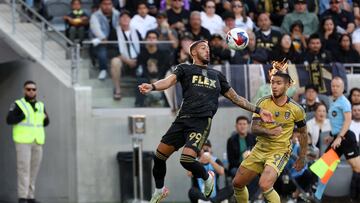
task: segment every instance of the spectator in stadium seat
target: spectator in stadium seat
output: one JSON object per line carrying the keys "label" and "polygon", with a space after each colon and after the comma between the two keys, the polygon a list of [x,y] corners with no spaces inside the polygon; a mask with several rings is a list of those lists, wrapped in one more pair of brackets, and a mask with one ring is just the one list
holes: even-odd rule
{"label": "spectator in stadium seat", "polygon": [[175,59],[176,63],[174,64],[187,63],[189,64],[192,63],[192,60],[189,54],[189,49],[190,45],[194,40],[193,35],[189,32],[184,32],[184,33],[180,35],[179,47],[175,55]]}
{"label": "spectator in stadium seat", "polygon": [[72,10],[72,12],[65,16],[64,15],[64,19],[66,26],[66,34],[73,43],[75,39],[78,39],[81,43],[84,39],[86,30],[89,24],[89,18],[87,12],[86,14],[82,8],[81,10],[81,1],[79,0],[72,0],[71,4]]}
{"label": "spectator in stadium seat", "polygon": [[166,11],[168,18],[168,22],[170,25],[172,29],[174,29],[179,32],[183,32],[186,30],[186,26],[187,26],[189,22],[190,13],[188,10],[184,9],[184,0],[171,0],[171,8]]}
{"label": "spectator in stadium seat", "polygon": [[249,155],[250,151],[255,145],[256,141],[256,137],[252,134],[249,131],[249,124],[250,122],[248,118],[244,116],[239,116],[236,120],[235,125],[235,129],[236,131],[232,133],[232,135],[228,138],[227,143],[227,158],[229,162],[229,169],[228,169],[230,177],[234,177],[241,162]]}
{"label": "spectator in stadium seat", "polygon": [[348,34],[344,34],[340,36],[339,41],[339,49],[336,49],[336,51],[334,51],[334,57],[336,62],[345,63],[360,63],[360,56],[358,52],[352,47],[352,40],[350,35]]}
{"label": "spectator in stadium seat", "polygon": [[356,104],[360,104],[360,88],[356,87],[355,87],[351,89],[349,95],[348,99],[352,105]]}
{"label": "spectator in stadium seat", "polygon": [[315,85],[311,84],[307,84],[305,87],[305,89],[304,98],[301,99],[299,103],[304,109],[306,113],[306,120],[309,120],[313,118],[315,113],[315,109],[318,103],[322,103],[326,105],[327,106],[329,106],[329,100],[327,96],[319,94],[318,92],[318,88]]}
{"label": "spectator in stadium seat", "polygon": [[265,49],[270,52],[274,49],[273,48],[280,45],[281,38],[282,34],[278,31],[275,30],[271,28],[271,24],[270,15],[267,13],[262,13],[258,15],[257,24],[259,28],[259,30],[255,32],[256,40],[256,46],[259,47],[265,48]]}
{"label": "spectator in stadium seat", "polygon": [[324,49],[330,51],[330,52],[336,50],[339,46],[339,37],[340,37],[336,30],[336,25],[334,21],[331,16],[325,16],[321,21],[319,32],[321,39],[322,44],[324,45]]}
{"label": "spectator in stadium seat", "polygon": [[233,12],[229,11],[225,11],[222,16],[223,22],[224,20],[225,25],[223,29],[223,33],[225,34],[232,29],[235,28],[235,16]]}
{"label": "spectator in stadium seat", "polygon": [[[324,142],[322,136],[321,138],[321,133],[329,133],[331,132],[331,128],[330,121],[327,117],[327,106],[323,103],[316,103],[315,107],[314,108],[315,114],[314,112],[314,117],[307,121],[307,127],[310,138],[309,141],[310,141],[312,146],[316,149],[316,151],[320,152],[322,143]],[[326,149],[321,149],[324,150]]]}
{"label": "spectator in stadium seat", "polygon": [[340,4],[341,2],[341,0],[330,0],[329,5],[330,3],[330,8],[325,11],[321,16],[321,20],[322,19],[326,16],[331,16],[333,19],[336,25],[340,27],[343,31],[344,32],[351,34],[355,29],[355,21],[354,14],[341,8]]}
{"label": "spectator in stadium seat", "polygon": [[280,42],[280,44],[272,49],[270,56],[270,60],[273,61],[281,61],[285,58],[287,59],[289,63],[295,64],[299,64],[303,62],[302,58],[301,60],[301,55],[297,52],[296,52],[290,36],[288,34],[284,34],[281,39]]}
{"label": "spectator in stadium seat", "polygon": [[119,24],[116,28],[117,37],[118,39],[119,55],[111,59],[111,76],[113,83],[114,87],[113,98],[115,100],[121,100],[121,93],[120,80],[122,73],[131,73],[134,75],[137,63],[137,57],[140,52],[140,47],[141,35],[138,30],[134,29],[130,25],[131,16],[129,11],[123,10],[120,15]]}
{"label": "spectator in stadium seat", "polygon": [[332,62],[332,57],[331,53],[325,50],[323,50],[321,40],[319,35],[317,34],[311,34],[308,40],[308,47],[306,51],[302,54],[302,58],[304,59],[304,63],[309,64],[315,63],[320,64],[327,64],[331,62]]}
{"label": "spectator in stadium seat", "polygon": [[91,36],[97,58],[99,62],[100,73],[99,74],[98,79],[102,80],[106,78],[107,74],[108,63],[109,59],[110,59],[118,55],[118,47],[114,45],[99,44],[102,42],[109,41],[117,41],[116,27],[118,26],[119,12],[114,8],[111,0],[101,0],[100,7],[97,11],[92,14],[90,18],[90,36]]}
{"label": "spectator in stadium seat", "polygon": [[[159,50],[157,43],[159,35],[156,31],[151,30],[147,32],[145,40],[149,43],[144,46],[141,49],[137,59],[137,65],[138,69],[137,74],[137,81],[139,85],[143,83],[153,83],[163,78],[169,69],[172,62],[169,58],[168,53],[164,51]],[[163,93],[161,92],[154,91],[147,95],[142,94],[136,89],[136,95],[135,106],[138,107],[157,105],[164,106]]]}
{"label": "spectator in stadium seat", "polygon": [[215,13],[215,1],[213,0],[208,0],[205,2],[204,11],[201,12],[201,26],[202,26],[207,29],[208,29],[211,34],[215,34],[216,33],[221,34],[224,26],[224,23],[220,16]]}
{"label": "spectator in stadium seat", "polygon": [[247,16],[246,13],[243,3],[239,0],[234,0],[231,2],[232,8],[232,12],[234,13],[235,17],[235,27],[244,29],[245,30],[249,30],[253,31],[254,27],[254,24],[250,17]]}
{"label": "spectator in stadium seat", "polygon": [[294,22],[298,20],[302,21],[302,22],[304,26],[304,32],[305,36],[308,36],[316,32],[317,32],[319,25],[319,21],[317,15],[313,13],[308,12],[307,9],[306,0],[295,0],[294,11],[290,13],[289,13],[285,16],[281,26],[282,29],[288,33],[290,32],[290,27]]}
{"label": "spectator in stadium seat", "polygon": [[259,0],[257,4],[257,12],[260,13],[266,13],[270,14],[270,18],[273,23],[277,26],[280,27],[284,17],[289,11],[289,1],[287,0]]}
{"label": "spectator in stadium seat", "polygon": [[290,34],[292,41],[292,43],[294,47],[296,52],[301,54],[307,47],[305,34],[304,36],[303,32],[304,28],[302,23],[300,20],[296,20],[290,27]]}
{"label": "spectator in stadium seat", "polygon": [[199,11],[192,11],[190,15],[189,25],[187,29],[187,31],[191,33],[193,35],[194,39],[194,41],[206,39],[204,40],[210,40],[211,35],[208,29],[205,28],[201,26],[201,15]]}
{"label": "spectator in stadium seat", "polygon": [[230,57],[230,51],[227,47],[226,49],[226,44],[224,40],[220,34],[213,34],[211,38],[209,43],[210,49],[210,55],[211,55],[210,59],[210,63],[215,65],[219,65],[223,64],[228,61],[229,61]]}
{"label": "spectator in stadium seat", "polygon": [[145,38],[146,33],[150,30],[152,30],[156,28],[157,26],[156,18],[148,14],[149,13],[149,9],[147,4],[146,1],[140,1],[137,6],[137,14],[133,16],[132,20],[131,18],[130,26],[133,28],[137,29],[141,34],[142,38]]}
{"label": "spectator in stadium seat", "polygon": [[159,44],[158,46],[159,50],[162,50],[167,51],[172,54],[173,54],[173,50],[177,48],[178,46],[178,40],[177,33],[174,29],[170,28],[170,26],[168,23],[167,16],[165,12],[161,12],[163,13],[158,13],[156,18],[157,22],[157,26],[158,25],[156,29],[154,29],[158,34],[159,32],[159,40],[162,41],[172,41],[172,43],[170,45],[169,43],[165,44]]}
{"label": "spectator in stadium seat", "polygon": [[360,28],[359,25],[351,35],[352,39],[352,45],[355,50],[360,54]]}

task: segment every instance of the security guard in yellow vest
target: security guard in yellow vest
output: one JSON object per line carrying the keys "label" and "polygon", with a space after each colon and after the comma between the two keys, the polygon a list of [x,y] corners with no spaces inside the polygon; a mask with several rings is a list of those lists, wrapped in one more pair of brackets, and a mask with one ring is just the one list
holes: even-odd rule
{"label": "security guard in yellow vest", "polygon": [[16,147],[17,161],[17,176],[18,181],[17,186],[19,203],[38,203],[35,199],[35,185],[36,179],[40,166],[42,158],[42,146],[45,142],[45,134],[44,127],[49,124],[49,119],[43,103],[36,100],[36,93],[37,91],[35,82],[31,81],[26,81],[24,84],[24,97],[15,101],[10,108],[7,117],[7,122],[9,125],[13,125],[13,138]]}

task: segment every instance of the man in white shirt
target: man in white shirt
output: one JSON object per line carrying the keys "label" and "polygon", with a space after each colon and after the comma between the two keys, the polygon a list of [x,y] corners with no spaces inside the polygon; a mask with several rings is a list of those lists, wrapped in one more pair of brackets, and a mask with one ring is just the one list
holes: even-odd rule
{"label": "man in white shirt", "polygon": [[147,4],[144,2],[140,2],[137,7],[137,13],[139,14],[134,15],[132,19],[131,18],[130,27],[131,27],[138,30],[141,34],[141,35],[144,40],[146,33],[150,30],[155,29],[157,26],[156,18],[152,16],[148,15],[149,10]]}
{"label": "man in white shirt", "polygon": [[216,33],[218,34],[222,34],[223,32],[224,23],[221,17],[215,13],[215,2],[211,0],[207,0],[204,8],[205,12],[201,12],[201,26],[209,30],[212,35]]}
{"label": "man in white shirt", "polygon": [[356,139],[359,145],[360,131],[360,104],[353,104],[352,109],[352,121],[350,126],[350,130],[353,131],[356,136]]}

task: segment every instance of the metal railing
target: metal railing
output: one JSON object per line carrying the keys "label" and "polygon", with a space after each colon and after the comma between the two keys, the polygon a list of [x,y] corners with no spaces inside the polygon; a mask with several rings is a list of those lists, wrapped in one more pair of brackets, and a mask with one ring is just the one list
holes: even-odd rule
{"label": "metal railing", "polygon": [[[27,22],[32,23],[35,27],[39,29],[40,33],[40,44],[33,42],[34,46],[40,49],[41,56],[41,60],[49,60],[60,66],[63,70],[67,74],[71,77],[72,84],[76,84],[78,81],[78,73],[80,62],[80,45],[73,42],[62,33],[60,32],[47,20],[32,8],[27,5],[23,0],[10,0],[4,2],[11,6],[11,13],[12,35],[24,34],[19,32],[18,33],[17,23],[23,19]],[[65,51],[65,55],[63,57],[52,52],[56,52],[58,50],[50,50],[46,45],[49,39],[59,45]],[[69,66],[63,61],[66,61],[66,56],[70,56],[70,71],[67,67]],[[61,67],[63,65],[65,65],[65,67]]]}

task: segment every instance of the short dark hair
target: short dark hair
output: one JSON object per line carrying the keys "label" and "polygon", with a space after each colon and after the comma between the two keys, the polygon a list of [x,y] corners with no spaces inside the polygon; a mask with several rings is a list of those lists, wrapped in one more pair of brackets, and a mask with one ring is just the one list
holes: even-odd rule
{"label": "short dark hair", "polygon": [[131,18],[132,17],[130,11],[126,10],[122,10],[119,16],[119,18],[125,15],[127,15]]}
{"label": "short dark hair", "polygon": [[250,123],[249,119],[247,118],[249,117],[243,116],[238,116],[236,119],[236,123],[237,125],[238,121],[243,120],[247,121],[247,123]]}
{"label": "short dark hair", "polygon": [[[100,4],[104,2],[105,1],[109,1],[107,0],[100,0]],[[111,1],[112,4],[112,0],[108,0]]]}
{"label": "short dark hair", "polygon": [[305,87],[305,91],[309,90],[307,89],[312,89],[317,92],[318,92],[318,87],[313,84],[307,84]]}
{"label": "short dark hair", "polygon": [[355,91],[356,92],[360,92],[360,88],[356,87],[355,87],[351,89],[349,94],[348,99],[351,103],[353,105],[354,105],[351,100],[351,98]]}
{"label": "short dark hair", "polygon": [[136,8],[138,9],[140,5],[145,5],[148,9],[148,5],[146,1],[142,0],[140,1],[139,1]]}
{"label": "short dark hair", "polygon": [[302,33],[304,30],[304,26],[301,20],[296,20],[295,22],[291,24],[290,28],[290,32],[292,32],[295,27],[298,26],[301,30]]}
{"label": "short dark hair", "polygon": [[320,106],[324,106],[326,110],[327,113],[328,108],[326,104],[325,103],[321,101],[322,102],[317,102],[314,107],[314,111],[318,111],[317,110]]}
{"label": "short dark hair", "polygon": [[79,2],[81,4],[82,3],[81,0],[72,0],[71,3],[72,4],[76,3],[74,2]]}
{"label": "short dark hair", "polygon": [[321,40],[320,35],[318,33],[314,33],[310,35],[308,39],[307,44],[309,44],[311,40],[317,39]]}
{"label": "short dark hair", "polygon": [[150,34],[154,34],[158,37],[156,38],[159,38],[159,33],[157,31],[153,30],[149,30],[146,34],[145,38],[147,38]]}
{"label": "short dark hair", "polygon": [[31,80],[27,80],[26,82],[25,80],[23,87],[27,86],[28,84],[32,84],[36,86],[36,83],[35,82]]}

